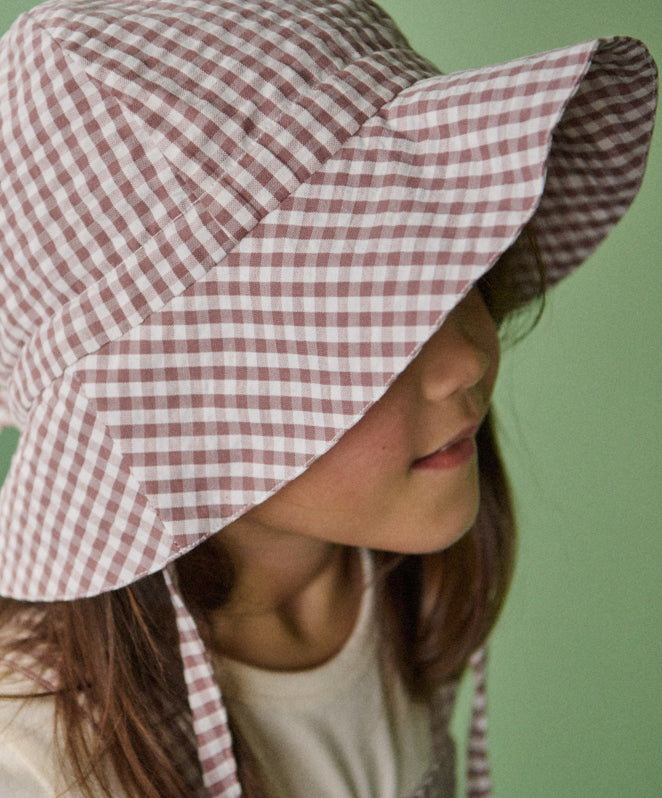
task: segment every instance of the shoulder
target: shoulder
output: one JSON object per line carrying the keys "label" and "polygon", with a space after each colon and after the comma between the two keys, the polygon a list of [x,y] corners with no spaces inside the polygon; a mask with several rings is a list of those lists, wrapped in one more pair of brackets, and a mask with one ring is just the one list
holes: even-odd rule
{"label": "shoulder", "polygon": [[57,758],[54,741],[54,702],[52,696],[37,695],[34,681],[19,674],[2,674],[0,678],[0,780],[7,795],[14,798],[52,798],[57,794],[58,786],[56,763]]}
{"label": "shoulder", "polygon": [[[74,779],[62,754],[62,747],[56,733],[55,702],[53,694],[45,691],[43,685],[26,675],[16,672],[5,672],[0,669],[0,791],[3,798],[84,798],[81,790],[74,785]],[[109,773],[111,794],[116,798],[123,798],[125,794],[113,774]]]}

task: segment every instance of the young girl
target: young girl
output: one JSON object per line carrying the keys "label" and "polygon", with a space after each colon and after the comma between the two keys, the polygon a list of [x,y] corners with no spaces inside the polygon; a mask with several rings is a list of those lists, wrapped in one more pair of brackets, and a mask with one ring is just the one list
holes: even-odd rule
{"label": "young girl", "polygon": [[444,76],[411,50],[388,17],[367,0],[52,0],[19,19],[0,45],[1,138],[0,417],[23,432],[0,498],[0,654],[0,782],[9,796],[225,796],[408,798],[454,794],[454,747],[448,728],[457,681],[469,664],[477,677],[467,788],[473,796],[490,794],[482,716],[484,645],[506,595],[513,559],[513,514],[488,412],[499,361],[498,327],[582,262],[629,206],[643,175],[655,108],[655,67],[642,44],[629,39],[592,42],[498,66]]}

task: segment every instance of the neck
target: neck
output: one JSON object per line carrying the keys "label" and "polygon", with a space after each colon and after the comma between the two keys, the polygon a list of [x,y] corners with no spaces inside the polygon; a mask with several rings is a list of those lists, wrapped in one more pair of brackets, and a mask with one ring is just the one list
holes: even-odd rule
{"label": "neck", "polygon": [[282,535],[270,530],[243,529],[239,522],[223,530],[223,547],[232,560],[236,579],[229,601],[209,616],[212,646],[215,653],[258,667],[273,670],[298,670],[318,666],[332,657],[341,649],[353,629],[363,590],[361,565],[357,550],[300,536]]}

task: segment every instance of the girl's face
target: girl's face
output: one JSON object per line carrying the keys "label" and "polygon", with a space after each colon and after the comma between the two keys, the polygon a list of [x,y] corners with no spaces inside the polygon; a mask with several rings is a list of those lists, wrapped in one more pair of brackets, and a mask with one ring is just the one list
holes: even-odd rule
{"label": "girl's face", "polygon": [[462,536],[474,523],[480,501],[475,434],[488,409],[498,369],[499,348],[496,328],[478,289],[474,288],[452,313],[383,396],[354,427],[347,431],[334,447],[312,464],[304,473],[234,523],[242,526],[242,535],[252,533],[247,524],[259,531],[307,537],[323,541],[407,553],[421,553],[445,548]]}

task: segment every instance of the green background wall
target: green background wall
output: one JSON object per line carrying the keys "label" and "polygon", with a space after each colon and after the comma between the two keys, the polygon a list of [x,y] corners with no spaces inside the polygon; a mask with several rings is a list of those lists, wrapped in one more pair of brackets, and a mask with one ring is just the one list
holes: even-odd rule
{"label": "green background wall", "polygon": [[[504,448],[515,484],[521,524],[519,567],[509,602],[493,643],[490,670],[490,734],[496,798],[659,798],[662,794],[662,578],[662,501],[662,373],[660,353],[662,318],[661,220],[662,144],[656,137],[644,185],[631,212],[585,266],[552,293],[542,322],[525,341],[505,355],[497,398]],[[557,0],[553,3],[504,0],[382,0],[415,45],[445,71],[491,63],[600,36],[625,33],[645,39],[657,60],[662,63],[662,4],[657,0]],[[0,0],[0,31],[20,13],[36,4],[27,0]],[[5,472],[16,437],[10,430],[0,436],[0,480]]]}

